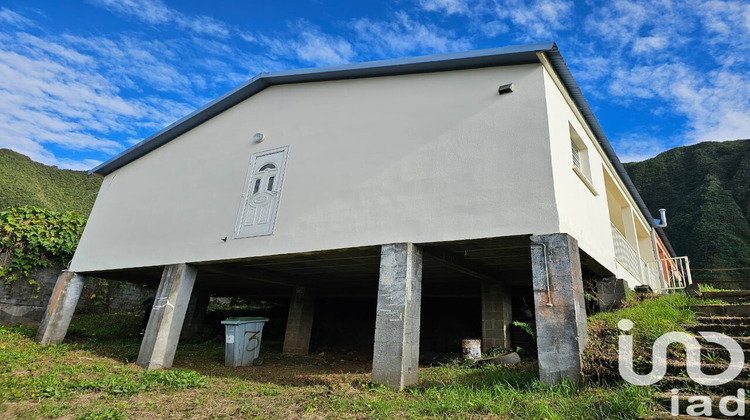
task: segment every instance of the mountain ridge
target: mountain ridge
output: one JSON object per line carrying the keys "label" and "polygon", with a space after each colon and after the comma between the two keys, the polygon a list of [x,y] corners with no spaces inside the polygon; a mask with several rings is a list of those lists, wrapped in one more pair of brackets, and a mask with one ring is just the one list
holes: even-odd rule
{"label": "mountain ridge", "polygon": [[84,171],[77,171],[61,169],[39,163],[20,153],[7,149],[0,149],[0,210],[4,210],[9,207],[23,206],[27,205],[42,207],[57,211],[70,211],[85,216],[89,215],[103,178],[97,175],[90,176]]}
{"label": "mountain ridge", "polygon": [[[624,164],[626,170],[652,214],[658,214],[657,208],[666,208],[668,223],[665,232],[679,255],[688,255],[693,268],[714,269],[750,267],[750,140],[736,140],[721,142],[707,142],[671,149],[645,161]],[[740,277],[750,280],[750,270],[732,275],[717,272],[697,275],[700,277],[719,278]]]}

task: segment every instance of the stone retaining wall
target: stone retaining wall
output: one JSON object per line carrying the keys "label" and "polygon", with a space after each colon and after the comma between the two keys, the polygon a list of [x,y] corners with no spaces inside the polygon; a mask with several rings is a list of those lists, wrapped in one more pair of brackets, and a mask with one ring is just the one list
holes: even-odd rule
{"label": "stone retaining wall", "polygon": [[[43,317],[49,298],[54,288],[57,278],[63,267],[57,265],[35,271],[27,278],[18,279],[9,287],[0,286],[0,324],[11,324],[38,325]],[[146,299],[155,295],[156,288],[130,283],[87,278],[76,309],[76,313],[93,312],[99,313],[108,312],[112,313],[119,312],[142,311],[141,303]]]}

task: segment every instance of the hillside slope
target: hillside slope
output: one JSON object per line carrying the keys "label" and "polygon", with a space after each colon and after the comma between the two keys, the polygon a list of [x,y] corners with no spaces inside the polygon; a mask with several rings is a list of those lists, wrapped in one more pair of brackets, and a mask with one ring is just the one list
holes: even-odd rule
{"label": "hillside slope", "polygon": [[[672,149],[646,161],[626,164],[625,167],[652,214],[658,215],[658,208],[667,208],[668,225],[665,230],[678,255],[688,255],[694,268],[750,267],[750,140],[708,142]],[[699,272],[697,276],[731,276],[750,279],[750,270],[722,274]]]}
{"label": "hillside slope", "polygon": [[44,165],[33,161],[24,155],[7,149],[0,149],[0,211],[9,207],[27,205],[43,207],[58,211],[71,211],[88,217],[102,181],[101,176],[89,176],[83,171],[62,170],[56,167]]}

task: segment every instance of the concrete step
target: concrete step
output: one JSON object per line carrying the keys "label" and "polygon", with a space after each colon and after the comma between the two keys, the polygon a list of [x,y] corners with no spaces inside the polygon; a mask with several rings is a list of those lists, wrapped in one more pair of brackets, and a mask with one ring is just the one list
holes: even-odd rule
{"label": "concrete step", "polygon": [[[717,344],[708,341],[701,336],[696,336],[697,339],[701,345],[701,347],[705,349],[723,348]],[[750,337],[730,337],[739,344],[741,348],[746,349],[750,349]]]}
{"label": "concrete step", "polygon": [[[715,346],[701,348],[701,362],[708,364],[721,364],[729,362],[729,350],[717,345]],[[672,356],[673,361],[678,362],[684,362],[686,358],[684,351],[685,350],[679,349],[676,354]],[[745,362],[750,361],[750,349],[743,349],[744,357]]]}
{"label": "concrete step", "polygon": [[718,395],[722,396],[731,394],[736,395],[739,389],[750,390],[750,380],[746,379],[736,379],[726,384],[709,386],[700,385],[687,376],[666,376],[654,386],[666,392],[673,389],[678,389],[685,393],[690,393],[696,395]]}
{"label": "concrete step", "polygon": [[739,325],[750,324],[750,318],[746,317],[726,316],[699,316],[695,318],[699,324],[710,325],[716,324]]}
{"label": "concrete step", "polygon": [[[729,361],[729,351],[722,347],[717,346],[715,347],[710,347],[701,349],[701,357],[702,361],[711,363],[715,363],[723,361]],[[744,348],[744,360],[746,361],[750,360],[750,350]]]}
{"label": "concrete step", "polygon": [[[748,405],[746,400],[740,402],[744,407],[745,416],[731,415],[723,415],[720,411],[719,403],[724,396],[715,395],[711,396],[699,394],[692,394],[689,392],[682,392],[677,395],[676,407],[677,406],[679,415],[687,415],[687,407],[694,406],[699,403],[695,401],[689,401],[690,397],[701,396],[706,396],[710,398],[711,402],[711,408],[710,413],[705,413],[706,416],[696,416],[687,418],[731,418],[735,419],[742,418],[747,418],[748,410]],[[656,400],[667,412],[671,412],[673,403],[672,398],[674,395],[670,392],[657,394]],[[727,408],[733,413],[739,408],[736,403],[732,403],[727,404]],[[737,393],[732,397],[737,398]]]}
{"label": "concrete step", "polygon": [[707,316],[723,316],[746,317],[750,318],[750,304],[719,305],[713,304],[709,305],[695,305],[691,307],[698,315]]}
{"label": "concrete step", "polygon": [[719,299],[725,301],[729,303],[750,303],[750,290],[727,290],[729,291],[724,291],[702,292],[701,297],[705,299]]}
{"label": "concrete step", "polygon": [[721,324],[717,323],[692,325],[684,327],[689,331],[695,333],[702,331],[712,331],[722,333],[726,335],[739,337],[750,336],[750,321],[746,324]]}
{"label": "concrete step", "polygon": [[[686,364],[684,360],[681,361],[669,360],[667,366],[667,376],[681,376],[685,377],[687,374]],[[728,361],[720,361],[715,363],[709,363],[705,362],[701,364],[701,369],[704,374],[718,374],[724,372],[728,367]],[[750,363],[745,363],[745,367],[737,378],[738,379],[750,379]]]}

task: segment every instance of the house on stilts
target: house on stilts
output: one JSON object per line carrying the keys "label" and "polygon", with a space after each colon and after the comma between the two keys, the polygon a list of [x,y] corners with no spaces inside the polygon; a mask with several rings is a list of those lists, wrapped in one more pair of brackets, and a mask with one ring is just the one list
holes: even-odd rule
{"label": "house on stilts", "polygon": [[476,321],[485,348],[511,347],[510,326],[524,296],[535,315],[541,380],[549,384],[578,379],[587,338],[584,279],[598,284],[603,300],[618,288],[646,285],[659,290],[685,286],[687,271],[633,186],[554,43],[549,43],[328,67],[264,73],[92,170],[105,178],[70,268],[60,275],[37,339],[44,343],[63,340],[85,276],[158,284],[159,288],[137,363],[146,368],[170,367],[183,326],[202,318],[210,295],[230,296],[285,297],[291,301],[283,348],[287,354],[307,353],[318,300],[333,296],[357,296],[372,300],[374,311],[372,380],[398,389],[417,382],[423,304],[438,298],[448,307],[454,295],[469,296],[481,318]]}

